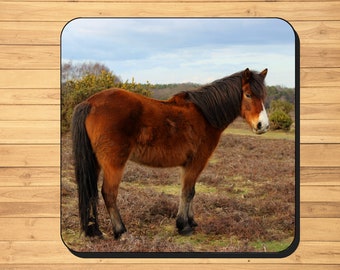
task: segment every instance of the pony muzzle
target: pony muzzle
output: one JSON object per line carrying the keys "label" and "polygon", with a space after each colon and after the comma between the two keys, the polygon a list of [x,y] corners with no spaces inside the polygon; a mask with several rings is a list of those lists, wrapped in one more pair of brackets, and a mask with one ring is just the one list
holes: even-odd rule
{"label": "pony muzzle", "polygon": [[264,106],[263,104],[263,108],[259,115],[258,120],[254,125],[253,123],[253,132],[257,134],[262,134],[268,131],[270,126],[269,125],[269,120]]}
{"label": "pony muzzle", "polygon": [[256,128],[253,128],[253,132],[257,134],[261,134],[266,133],[269,129],[270,128],[269,124],[268,124],[264,126],[263,125],[261,122],[257,122],[259,123],[256,126]]}

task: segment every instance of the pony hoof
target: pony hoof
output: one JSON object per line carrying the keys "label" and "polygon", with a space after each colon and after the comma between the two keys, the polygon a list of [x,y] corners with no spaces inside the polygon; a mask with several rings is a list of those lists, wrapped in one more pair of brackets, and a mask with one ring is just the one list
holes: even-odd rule
{"label": "pony hoof", "polygon": [[188,226],[184,227],[182,230],[178,230],[179,234],[183,236],[188,236],[192,235],[194,230],[193,229],[191,226]]}
{"label": "pony hoof", "polygon": [[102,232],[101,232],[96,224],[92,224],[88,226],[86,232],[86,236],[91,237],[103,237],[103,236]]}
{"label": "pony hoof", "polygon": [[114,239],[117,240],[121,237],[122,233],[114,233]]}
{"label": "pony hoof", "polygon": [[127,231],[125,227],[123,228],[119,231],[118,232],[114,232],[114,236],[115,240],[118,240],[124,232],[128,232]]}
{"label": "pony hoof", "polygon": [[192,227],[196,227],[199,225],[194,221],[196,220],[191,219],[193,220],[189,220],[189,225]]}

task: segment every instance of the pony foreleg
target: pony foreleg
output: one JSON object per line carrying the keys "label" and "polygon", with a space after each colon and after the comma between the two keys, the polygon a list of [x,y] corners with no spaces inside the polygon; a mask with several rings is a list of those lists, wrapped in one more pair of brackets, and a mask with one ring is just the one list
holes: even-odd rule
{"label": "pony foreleg", "polygon": [[122,220],[118,209],[115,203],[113,206],[107,207],[108,211],[110,215],[111,221],[113,226],[113,230],[115,239],[118,239],[123,233],[127,231],[125,226]]}
{"label": "pony foreleg", "polygon": [[182,173],[182,190],[180,200],[179,208],[176,221],[176,225],[179,233],[183,235],[189,235],[193,232],[193,228],[197,226],[197,224],[194,219],[193,206],[193,200],[195,193],[195,185],[197,178],[203,169],[205,164],[204,162],[199,162],[199,165],[193,166],[196,164],[191,163],[189,167],[184,167]]}
{"label": "pony foreleg", "polygon": [[197,227],[197,223],[194,220],[194,216],[192,206],[192,201],[195,194],[195,186],[194,186],[189,189],[190,190],[182,189],[179,208],[176,221],[176,226],[180,235],[190,235],[193,231],[193,227]]}
{"label": "pony foreleg", "polygon": [[198,225],[194,219],[193,206],[193,200],[191,200],[191,202],[189,204],[188,219],[189,225],[193,228],[198,226]]}
{"label": "pony foreleg", "polygon": [[109,178],[107,173],[105,174],[104,172],[104,180],[102,188],[102,193],[108,213],[109,213],[113,228],[113,231],[115,239],[118,239],[121,235],[122,234],[127,231],[125,226],[121,218],[118,208],[116,204],[116,200],[117,198],[119,185],[122,173],[122,169],[121,171],[116,171],[116,172],[113,177]]}

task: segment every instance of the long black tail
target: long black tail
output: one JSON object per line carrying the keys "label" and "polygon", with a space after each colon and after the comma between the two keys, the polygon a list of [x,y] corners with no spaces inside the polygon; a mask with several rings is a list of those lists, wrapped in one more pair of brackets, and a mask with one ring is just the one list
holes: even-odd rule
{"label": "long black tail", "polygon": [[85,121],[91,109],[91,105],[87,102],[83,102],[76,107],[73,114],[72,125],[71,131],[72,129],[73,152],[75,164],[75,175],[78,186],[79,208],[81,223],[81,227],[87,236],[88,235],[94,234],[93,229],[98,229],[97,216],[97,212],[98,190],[97,183],[99,171],[99,167],[97,159],[93,151],[90,140],[87,133],[85,125]]}

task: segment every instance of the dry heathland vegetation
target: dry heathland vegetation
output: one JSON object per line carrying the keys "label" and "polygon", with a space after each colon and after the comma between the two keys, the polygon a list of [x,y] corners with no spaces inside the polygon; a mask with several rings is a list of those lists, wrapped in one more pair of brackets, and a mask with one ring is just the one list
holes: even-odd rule
{"label": "dry heathland vegetation", "polygon": [[[293,240],[295,224],[295,150],[294,134],[281,132],[273,132],[260,136],[253,136],[243,129],[243,124],[238,121],[223,134],[218,146],[198,180],[194,202],[195,221],[199,224],[192,236],[179,236],[174,224],[178,207],[180,188],[179,176],[180,172],[179,168],[160,169],[141,166],[131,162],[127,164],[118,197],[118,206],[128,231],[118,240],[114,240],[110,220],[100,193],[99,196],[99,221],[101,230],[106,234],[104,239],[94,238],[85,238],[80,229],[77,201],[77,188],[74,178],[70,134],[64,134],[62,138],[62,170],[61,189],[62,201],[61,230],[63,241],[71,250],[83,252],[255,252],[281,251],[288,247]],[[98,183],[100,191],[102,177]]]}

